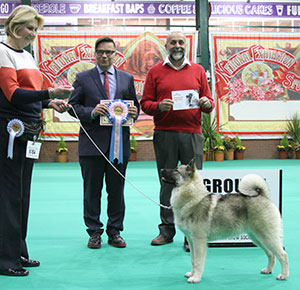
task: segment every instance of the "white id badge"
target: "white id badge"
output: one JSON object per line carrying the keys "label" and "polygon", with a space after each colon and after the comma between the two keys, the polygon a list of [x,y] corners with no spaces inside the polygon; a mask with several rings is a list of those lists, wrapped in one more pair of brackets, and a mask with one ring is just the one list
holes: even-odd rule
{"label": "white id badge", "polygon": [[39,157],[41,147],[41,143],[39,142],[37,142],[27,141],[26,156],[28,158],[34,159],[38,159]]}

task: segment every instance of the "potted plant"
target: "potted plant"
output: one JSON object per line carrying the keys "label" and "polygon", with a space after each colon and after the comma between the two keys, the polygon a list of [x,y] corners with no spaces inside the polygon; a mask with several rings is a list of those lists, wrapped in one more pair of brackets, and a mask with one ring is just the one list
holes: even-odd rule
{"label": "potted plant", "polygon": [[207,140],[206,139],[203,143],[203,162],[207,161],[207,157],[209,148],[207,144]]}
{"label": "potted plant", "polygon": [[[286,127],[288,135],[291,137],[291,144],[294,150],[293,151],[293,158],[295,158],[297,154],[297,150],[294,148],[298,148],[298,144],[300,144],[300,121],[298,115],[298,113],[295,113],[290,120],[287,121],[287,125]],[[299,153],[298,154],[299,156]]]}
{"label": "potted plant", "polygon": [[225,159],[228,160],[234,160],[234,153],[235,139],[228,136],[225,136],[223,140],[223,144],[225,148]]}
{"label": "potted plant", "polygon": [[60,162],[67,162],[68,152],[68,147],[67,149],[66,145],[65,141],[64,141],[62,136],[60,136],[60,141],[58,142],[58,146],[56,151],[57,157],[57,161]]}
{"label": "potted plant", "polygon": [[131,155],[130,153],[129,161],[136,161],[137,149],[137,142],[135,138],[135,135],[133,134],[131,134],[130,145]]}
{"label": "potted plant", "polygon": [[225,146],[223,145],[223,141],[220,133],[217,133],[216,136],[216,146],[214,146],[214,155],[215,161],[224,161],[224,156]]}
{"label": "potted plant", "polygon": [[246,147],[242,145],[242,143],[237,133],[235,139],[234,155],[236,160],[240,160],[244,159],[244,152],[246,149]]}
{"label": "potted plant", "polygon": [[289,141],[285,132],[284,135],[282,139],[281,140],[279,145],[277,145],[277,149],[279,154],[279,159],[288,159],[289,157],[289,152],[292,148],[292,147],[289,143]]}
{"label": "potted plant", "polygon": [[295,153],[295,157],[296,159],[300,159],[300,143],[294,143],[293,148],[293,149]]}
{"label": "potted plant", "polygon": [[207,114],[203,113],[202,116],[202,135],[204,139],[203,144],[205,144],[205,145],[207,149],[207,160],[213,160],[214,151],[213,150],[216,145],[216,141],[217,127],[216,120],[214,117],[211,121],[211,117],[210,114]]}

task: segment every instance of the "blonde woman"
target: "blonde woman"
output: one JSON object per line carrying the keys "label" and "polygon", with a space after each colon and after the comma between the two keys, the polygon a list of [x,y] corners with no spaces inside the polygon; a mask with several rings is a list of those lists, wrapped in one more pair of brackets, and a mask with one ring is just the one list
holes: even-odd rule
{"label": "blonde woman", "polygon": [[73,89],[71,86],[62,86],[42,91],[42,76],[31,55],[24,48],[33,42],[38,31],[43,26],[43,18],[31,6],[21,5],[12,11],[5,23],[7,39],[0,43],[0,133],[1,137],[0,150],[0,275],[25,276],[30,272],[22,267],[33,267],[41,265],[39,261],[29,259],[26,241],[31,179],[34,160],[25,153],[29,141],[37,138],[41,127],[41,108],[53,108],[60,112],[67,110],[69,106],[62,100],[68,98]]}

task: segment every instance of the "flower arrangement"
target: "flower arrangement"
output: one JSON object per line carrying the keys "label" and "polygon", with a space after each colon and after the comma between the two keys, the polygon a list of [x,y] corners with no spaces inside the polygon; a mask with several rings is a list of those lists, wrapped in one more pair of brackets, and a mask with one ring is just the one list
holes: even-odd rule
{"label": "flower arrangement", "polygon": [[246,147],[241,145],[236,145],[235,150],[237,152],[241,152],[246,150]]}
{"label": "flower arrangement", "polygon": [[295,158],[298,159],[300,159],[300,143],[298,142],[294,142],[293,145],[293,149],[295,154]]}
{"label": "flower arrangement", "polygon": [[242,152],[246,150],[246,147],[241,145],[243,144],[242,143],[238,135],[236,135],[235,140],[235,148],[234,146],[235,152]]}
{"label": "flower arrangement", "polygon": [[135,134],[131,134],[130,145],[131,152],[137,152],[137,142],[134,135]]}
{"label": "flower arrangement", "polygon": [[56,152],[59,154],[63,153],[64,152],[68,152],[68,148],[58,148]]}
{"label": "flower arrangement", "polygon": [[235,138],[230,138],[229,136],[225,136],[223,140],[223,145],[225,146],[226,150],[234,149],[235,145],[235,140],[236,142]]}
{"label": "flower arrangement", "polygon": [[223,141],[221,137],[221,135],[222,134],[218,133],[216,135],[216,146],[214,146],[213,150],[216,151],[223,151],[225,150],[225,146],[223,145]]}
{"label": "flower arrangement", "polygon": [[225,148],[222,144],[221,146],[217,145],[213,148],[215,152],[216,151],[224,151],[225,149]]}
{"label": "flower arrangement", "polygon": [[293,146],[293,150],[297,152],[300,151],[300,145],[298,142],[296,145],[296,142]]}
{"label": "flower arrangement", "polygon": [[242,100],[271,101],[269,100],[285,100],[288,98],[284,94],[284,90],[280,85],[276,84],[274,80],[269,78],[264,79],[259,85],[254,86],[250,86],[245,84],[239,75],[233,82],[229,84],[229,93],[221,98],[221,100],[227,103],[231,104],[240,102]]}
{"label": "flower arrangement", "polygon": [[278,145],[277,147],[278,151],[282,152],[285,151],[289,151],[293,148],[292,147],[290,144],[288,147],[286,147],[282,145]]}
{"label": "flower arrangement", "polygon": [[68,147],[67,149],[66,145],[65,141],[64,141],[62,136],[61,135],[56,152],[57,154],[61,154],[65,152],[68,152]]}
{"label": "flower arrangement", "polygon": [[277,150],[281,152],[285,151],[289,151],[293,148],[292,145],[289,144],[289,141],[285,132],[284,135],[278,146],[277,144]]}

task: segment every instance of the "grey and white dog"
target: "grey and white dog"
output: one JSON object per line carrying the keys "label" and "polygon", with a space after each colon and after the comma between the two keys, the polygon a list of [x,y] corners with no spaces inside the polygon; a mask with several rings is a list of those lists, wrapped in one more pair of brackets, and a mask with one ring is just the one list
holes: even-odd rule
{"label": "grey and white dog", "polygon": [[282,273],[277,276],[277,280],[286,280],[289,275],[288,255],[283,248],[281,239],[282,235],[282,222],[280,213],[276,206],[269,200],[269,192],[267,184],[260,176],[253,174],[246,175],[241,181],[239,187],[239,194],[211,194],[207,191],[202,178],[195,166],[194,159],[187,165],[181,165],[174,169],[162,169],[162,180],[175,186],[172,192],[171,201],[171,205],[174,213],[175,223],[187,238],[190,246],[191,253],[192,271],[185,274],[189,283],[195,283],[200,282],[204,267],[206,252],[207,242],[237,236],[243,233],[247,233],[253,242],[264,250],[268,258],[268,263],[267,267],[261,270],[261,274],[271,274],[275,265],[276,256],[281,263]]}

